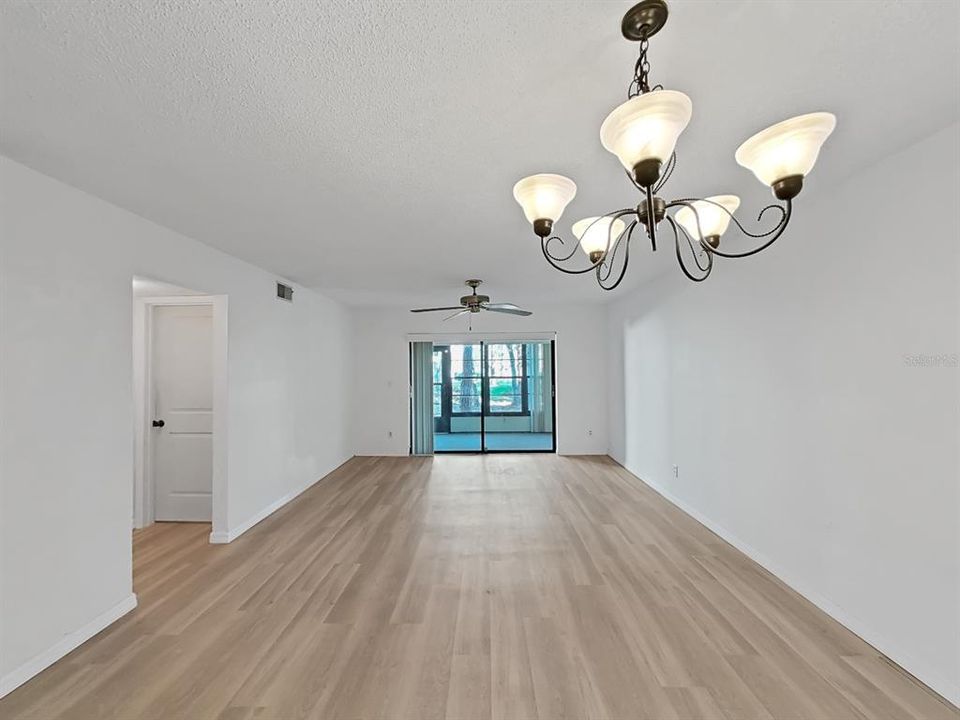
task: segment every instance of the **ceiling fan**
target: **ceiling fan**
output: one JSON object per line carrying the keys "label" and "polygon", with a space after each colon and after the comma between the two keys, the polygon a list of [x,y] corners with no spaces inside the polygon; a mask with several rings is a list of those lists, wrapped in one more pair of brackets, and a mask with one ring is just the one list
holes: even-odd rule
{"label": "ceiling fan", "polygon": [[476,289],[483,282],[478,279],[470,279],[465,281],[466,285],[472,288],[472,294],[461,297],[459,306],[412,309],[412,313],[433,312],[454,310],[458,311],[442,319],[446,321],[467,313],[479,314],[480,310],[522,316],[530,316],[533,312],[519,308],[516,304],[509,303],[491,303],[488,295],[478,295]]}

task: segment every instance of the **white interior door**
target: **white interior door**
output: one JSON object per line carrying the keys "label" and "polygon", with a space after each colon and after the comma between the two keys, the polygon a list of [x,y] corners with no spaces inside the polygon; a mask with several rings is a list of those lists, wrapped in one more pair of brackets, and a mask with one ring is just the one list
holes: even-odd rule
{"label": "white interior door", "polygon": [[190,306],[155,306],[153,316],[152,361],[153,407],[153,476],[155,496],[155,519],[159,521],[210,521],[212,516],[212,463],[213,385],[212,342],[213,309],[211,305]]}

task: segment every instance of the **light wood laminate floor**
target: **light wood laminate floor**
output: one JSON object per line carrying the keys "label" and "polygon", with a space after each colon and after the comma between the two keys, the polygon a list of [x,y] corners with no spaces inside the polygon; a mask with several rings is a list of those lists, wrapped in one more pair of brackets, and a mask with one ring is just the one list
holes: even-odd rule
{"label": "light wood laminate floor", "polygon": [[956,710],[790,589],[607,459],[529,455],[354,459],[229,546],[207,545],[207,525],[159,524],[136,534],[133,547],[139,608],[1,701],[2,718],[187,718],[192,719],[481,718],[751,719],[958,718]]}

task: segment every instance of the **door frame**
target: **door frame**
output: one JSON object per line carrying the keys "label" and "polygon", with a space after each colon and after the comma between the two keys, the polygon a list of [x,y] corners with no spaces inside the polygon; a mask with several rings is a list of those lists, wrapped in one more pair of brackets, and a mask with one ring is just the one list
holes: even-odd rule
{"label": "door frame", "polygon": [[143,528],[153,523],[155,510],[154,453],[154,435],[150,430],[154,414],[152,387],[153,339],[154,309],[161,306],[212,306],[213,427],[212,448],[212,536],[227,529],[227,430],[226,413],[228,394],[228,330],[227,315],[228,299],[226,295],[198,295],[191,296],[135,297],[133,316],[134,471],[133,484],[133,528]]}
{"label": "door frame", "polygon": [[452,391],[450,383],[446,382],[446,378],[449,372],[450,362],[450,355],[449,346],[439,345],[433,345],[433,353],[438,352],[438,346],[442,355],[442,375],[443,381],[441,384],[441,418],[434,418],[434,435],[438,432],[449,432],[451,421]]}

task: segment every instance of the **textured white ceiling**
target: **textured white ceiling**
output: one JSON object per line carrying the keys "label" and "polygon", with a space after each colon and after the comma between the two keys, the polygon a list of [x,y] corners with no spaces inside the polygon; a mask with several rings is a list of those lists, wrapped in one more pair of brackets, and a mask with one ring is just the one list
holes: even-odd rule
{"label": "textured white ceiling", "polygon": [[[601,299],[590,278],[563,276],[549,268],[510,193],[515,179],[538,170],[568,174],[581,190],[560,223],[565,234],[573,220],[637,202],[617,162],[598,143],[599,123],[623,99],[637,49],[619,36],[620,18],[630,2],[353,1],[297,2],[105,2],[8,0],[0,5],[0,152],[169,227],[350,302],[444,302],[460,296],[464,277],[483,277],[494,300]],[[749,215],[770,196],[732,157],[739,142],[770,123],[805,111],[832,110],[840,120],[807,187],[816,193],[883,155],[958,118],[958,6],[957,2],[870,2],[851,0],[772,2],[673,1],[669,24],[651,43],[652,79],[692,96],[695,116],[679,144],[679,167],[664,194],[668,197],[738,191]],[[674,266],[669,248],[652,255],[640,242],[631,259],[630,285]]]}

